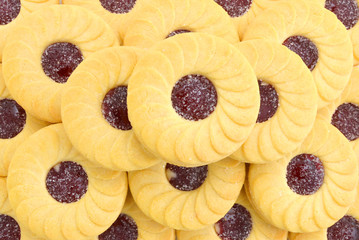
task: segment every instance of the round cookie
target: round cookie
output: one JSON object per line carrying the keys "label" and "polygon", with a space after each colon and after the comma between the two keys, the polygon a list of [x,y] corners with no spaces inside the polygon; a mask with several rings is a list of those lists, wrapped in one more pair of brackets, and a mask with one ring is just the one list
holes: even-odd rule
{"label": "round cookie", "polygon": [[138,139],[154,154],[170,163],[183,166],[196,166],[203,165],[220,160],[237,150],[243,143],[250,133],[258,116],[259,104],[259,90],[255,75],[248,62],[238,49],[222,39],[204,33],[188,33],[178,35],[165,40],[157,45],[153,50],[140,59],[129,81],[128,90],[128,104],[129,118]]}
{"label": "round cookie", "polygon": [[224,240],[228,239],[249,240],[287,240],[287,231],[276,228],[263,221],[259,215],[255,211],[249,202],[245,193],[244,189],[243,189],[236,202],[228,213],[216,223],[203,229],[192,231],[177,231],[177,236],[178,240]]}
{"label": "round cookie", "polygon": [[245,175],[245,164],[234,160],[227,158],[218,162],[209,165],[193,168],[180,167],[163,162],[150,168],[142,170],[129,172],[129,185],[134,199],[138,206],[145,214],[163,225],[179,230],[194,230],[204,228],[205,226],[213,224],[226,214],[235,202],[239,194],[243,184]]}
{"label": "round cookie", "polygon": [[63,92],[61,108],[63,125],[70,140],[75,147],[87,158],[113,170],[123,170],[127,171],[143,169],[158,163],[160,160],[145,150],[136,137],[127,116],[127,88],[128,80],[132,73],[139,57],[144,54],[144,50],[131,47],[114,47],[105,49],[95,53],[87,59],[77,68],[69,79],[67,84],[67,88]]}
{"label": "round cookie", "polygon": [[313,232],[330,226],[343,217],[355,200],[358,178],[358,163],[355,154],[347,140],[335,127],[321,120],[317,120],[312,130],[299,149],[290,154],[286,159],[262,165],[251,165],[248,174],[248,189],[247,193],[251,202],[265,220],[277,227],[293,232]]}
{"label": "round cookie", "polygon": [[317,96],[316,87],[311,73],[299,57],[285,47],[275,42],[260,39],[247,41],[239,43],[239,49],[243,55],[247,58],[254,70],[258,79],[261,98],[260,109],[256,125],[248,138],[245,142],[231,157],[237,160],[253,163],[264,163],[281,159],[287,154],[299,147],[311,130],[316,117],[317,107]]}
{"label": "round cookie", "polygon": [[230,18],[223,9],[211,0],[151,0],[151,4],[144,4],[136,13],[136,17],[131,20],[128,24],[128,30],[124,38],[124,45],[148,48],[160,41],[164,39],[180,33],[189,32],[202,32],[214,35],[223,38],[233,44],[238,44],[239,40],[237,32]]}
{"label": "round cookie", "polygon": [[322,108],[340,96],[349,79],[353,64],[352,52],[353,50],[349,34],[342,23],[338,20],[335,14],[320,6],[320,4],[304,0],[298,0],[294,1],[283,1],[279,2],[272,7],[262,12],[250,25],[244,35],[244,40],[257,39],[269,39],[280,43],[286,46],[293,51],[299,54],[312,72],[314,80],[316,84],[319,97],[318,108]]}
{"label": "round cookie", "polygon": [[27,16],[23,19],[22,23],[17,25],[8,37],[3,59],[3,71],[6,84],[10,93],[29,113],[38,118],[50,122],[61,122],[60,109],[60,104],[62,91],[66,88],[66,81],[73,71],[82,60],[92,53],[104,48],[118,45],[118,40],[111,28],[98,16],[85,9],[75,6],[55,5],[49,7],[43,8]]}
{"label": "round cookie", "polygon": [[109,228],[119,215],[125,200],[128,187],[126,173],[107,170],[99,167],[86,160],[71,144],[67,138],[62,124],[54,124],[40,130],[28,138],[17,150],[10,165],[7,183],[10,203],[18,217],[18,221],[38,236],[47,239],[86,239],[97,236]]}

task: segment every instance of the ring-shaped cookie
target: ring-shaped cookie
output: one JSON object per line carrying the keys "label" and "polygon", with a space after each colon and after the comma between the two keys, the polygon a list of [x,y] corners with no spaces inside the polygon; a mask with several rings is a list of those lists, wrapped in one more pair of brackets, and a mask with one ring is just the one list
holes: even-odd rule
{"label": "ring-shaped cookie", "polygon": [[273,40],[281,44],[290,37],[295,36],[299,36],[307,38],[314,44],[318,51],[318,59],[312,72],[317,88],[319,99],[318,109],[328,104],[339,96],[348,82],[353,64],[353,49],[348,32],[342,23],[337,19],[336,15],[316,3],[304,0],[297,0],[295,1],[282,1],[275,4],[275,6],[264,11],[256,18],[248,28],[244,35],[244,40],[257,39],[266,39]]}
{"label": "ring-shaped cookie", "polygon": [[[255,75],[248,62],[238,49],[224,40],[208,34],[198,33],[187,33],[178,35],[165,40],[154,47],[152,51],[140,59],[129,81],[128,90],[128,103],[129,119],[138,138],[151,152],[169,162],[177,165],[194,166],[203,165],[220,160],[237,150],[247,138],[255,123],[259,108],[259,90]],[[196,121],[188,120],[178,114],[172,106],[171,93],[177,81],[190,74],[198,74],[207,77],[213,84],[218,96],[217,104],[213,112],[204,119]]]}
{"label": "ring-shaped cookie", "polygon": [[156,43],[170,36],[176,31],[183,30],[193,32],[202,32],[214,35],[223,38],[233,44],[238,44],[239,40],[237,32],[230,18],[224,10],[213,1],[203,0],[151,0],[149,4],[145,4],[136,12],[136,16],[128,24],[128,30],[124,38],[124,45],[141,47],[146,48],[152,47]]}
{"label": "ring-shaped cookie", "polygon": [[218,162],[208,165],[208,169],[207,176],[202,184],[196,189],[189,191],[182,191],[171,185],[166,175],[166,163],[164,162],[147,169],[129,172],[129,186],[134,199],[138,206],[145,214],[163,225],[179,230],[194,230],[203,228],[207,225],[213,224],[226,214],[236,201],[244,182],[245,174],[245,165],[235,160],[227,158]]}
{"label": "ring-shaped cookie", "polygon": [[[62,124],[55,124],[44,128],[32,135],[19,147],[14,156],[11,163],[7,180],[7,184],[10,203],[18,217],[18,221],[38,236],[48,239],[87,239],[98,235],[105,231],[116,219],[120,213],[126,197],[128,187],[126,173],[107,170],[94,165],[86,159],[72,146],[65,133]],[[87,175],[88,183],[86,192],[76,201],[70,203],[58,202],[48,190],[49,181],[47,177],[50,171],[60,172],[61,168],[58,164],[65,161],[70,161],[82,167]]]}
{"label": "ring-shaped cookie", "polygon": [[[241,225],[238,227],[243,227],[243,229],[248,230],[248,233],[241,233],[240,238],[236,239],[255,240],[287,240],[287,231],[274,227],[265,222],[256,212],[253,208],[249,202],[243,188],[236,202],[236,204],[241,206],[246,210],[241,212],[249,213],[250,219],[250,224],[245,223],[245,220],[241,221]],[[223,240],[218,234],[215,225],[211,225],[199,230],[191,231],[177,231],[177,236],[178,240]],[[224,239],[233,239],[226,234]],[[238,235],[234,235],[233,238],[238,237]],[[246,215],[245,213],[240,215]],[[231,231],[227,231],[228,234]],[[235,232],[237,233],[237,228]],[[230,219],[230,216],[227,218]]]}
{"label": "ring-shaped cookie", "polygon": [[6,84],[10,93],[29,113],[38,118],[50,122],[60,122],[61,118],[60,114],[61,96],[63,89],[66,88],[66,84],[61,84],[56,82],[46,75],[43,69],[41,60],[44,51],[52,44],[57,43],[66,42],[77,46],[85,59],[92,53],[104,48],[118,45],[118,40],[116,36],[109,26],[98,16],[91,12],[81,7],[64,5],[55,5],[48,7],[42,8],[35,13],[27,16],[23,19],[22,24],[17,25],[8,37],[3,59],[3,71]]}
{"label": "ring-shaped cookie", "polygon": [[317,94],[315,84],[312,76],[309,70],[298,56],[285,47],[275,42],[264,40],[252,40],[239,43],[239,49],[248,60],[256,73],[257,78],[272,86],[275,90],[278,96],[278,107],[272,117],[263,122],[257,120],[255,127],[246,141],[231,157],[241,161],[253,163],[262,163],[279,160],[289,153],[299,147],[311,130],[315,120],[317,109]]}
{"label": "ring-shaped cookie", "polygon": [[159,163],[160,159],[156,158],[146,150],[143,147],[137,139],[132,129],[127,128],[123,130],[117,126],[113,127],[104,117],[102,105],[105,97],[109,91],[118,87],[126,86],[139,57],[144,54],[144,50],[131,47],[115,47],[102,50],[94,54],[87,59],[74,71],[67,84],[68,85],[63,94],[61,107],[63,124],[69,138],[73,145],[87,158],[113,170],[123,170],[127,171],[143,169]]}
{"label": "ring-shaped cookie", "polygon": [[[355,153],[345,137],[332,125],[321,120],[316,120],[313,129],[299,149],[290,154],[286,159],[262,165],[251,165],[248,174],[248,178],[247,193],[251,202],[262,217],[274,226],[293,232],[313,232],[330,226],[343,217],[355,200],[358,180],[358,163]],[[289,187],[292,180],[296,180],[293,169],[300,169],[291,163],[299,164],[303,161],[301,157],[305,154],[317,157],[321,163],[311,161],[312,166],[316,166],[315,171],[320,171],[323,177],[321,184],[317,185],[314,192],[294,192],[298,189],[308,186],[303,184],[306,179],[296,182],[297,186]],[[311,170],[306,170],[306,176],[310,177],[310,185],[316,178],[321,179],[318,173]],[[308,165],[304,165],[306,169],[311,169]],[[290,173],[288,178],[288,168]]]}

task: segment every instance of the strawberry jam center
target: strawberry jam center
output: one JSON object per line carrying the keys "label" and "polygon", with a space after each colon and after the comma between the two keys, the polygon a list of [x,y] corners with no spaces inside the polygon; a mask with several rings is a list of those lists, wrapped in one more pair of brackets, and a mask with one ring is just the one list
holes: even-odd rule
{"label": "strawberry jam center", "polygon": [[335,112],[332,116],[332,120],[331,122],[349,141],[353,141],[359,138],[359,106],[356,105],[351,103],[344,103],[337,108]]}
{"label": "strawberry jam center", "polygon": [[124,130],[128,130],[132,129],[131,123],[128,118],[127,101],[127,86],[120,86],[110,90],[105,96],[102,103],[102,113],[107,122],[114,128]]}
{"label": "strawberry jam center", "polygon": [[359,222],[354,217],[346,215],[337,222],[332,226],[328,228],[327,233],[327,239],[330,240],[358,240],[359,238]]}
{"label": "strawberry jam center", "polygon": [[252,2],[252,0],[214,0],[221,6],[222,6],[225,11],[232,17],[238,17],[243,15],[250,9]]}
{"label": "strawberry jam center", "polygon": [[12,138],[16,136],[23,130],[26,123],[26,113],[24,109],[15,101],[11,99],[3,99],[1,100],[0,101],[0,138],[3,139],[8,139]]}
{"label": "strawberry jam center", "polygon": [[301,36],[292,36],[288,38],[283,42],[283,45],[287,47],[292,51],[299,55],[303,61],[311,71],[314,69],[317,63],[319,57],[318,52],[318,50],[315,44],[309,39],[305,37]]}
{"label": "strawberry jam center", "polygon": [[204,76],[196,74],[187,75],[178,80],[172,90],[171,101],[172,99],[172,105],[176,112],[182,117],[188,120],[195,121],[201,120],[206,118],[215,110],[217,103],[217,94],[216,90],[214,86],[209,79]]}
{"label": "strawberry jam center", "polygon": [[208,170],[208,169],[207,165],[198,167],[188,168],[174,165],[170,164],[166,164],[166,176],[170,184],[175,188],[182,191],[191,191],[196,189],[200,187],[204,182],[207,176]]}
{"label": "strawberry jam center", "polygon": [[124,14],[130,12],[134,6],[136,2],[136,0],[100,0],[100,2],[103,8],[112,13],[119,14]]}
{"label": "strawberry jam center", "polygon": [[276,112],[278,108],[279,102],[278,95],[274,87],[271,85],[261,80],[258,80],[260,95],[260,108],[257,120],[257,123],[261,123],[266,121],[270,119]]}
{"label": "strawberry jam center", "polygon": [[14,20],[19,14],[21,9],[21,4],[20,0],[0,0],[0,25],[4,25],[8,24]]}
{"label": "strawberry jam center", "polygon": [[168,38],[179,34],[191,32],[191,31],[183,29],[180,29],[173,31],[169,34],[168,34],[166,38]]}
{"label": "strawberry jam center", "polygon": [[137,226],[134,220],[129,216],[125,214],[120,214],[116,221],[112,224],[110,228],[100,235],[99,235],[98,239],[101,240],[134,240],[138,239],[138,231]]}
{"label": "strawberry jam center", "polygon": [[69,161],[65,161],[58,164],[51,168],[47,175],[46,180],[46,186],[49,193],[53,198],[59,202],[64,203],[70,203],[79,201],[87,191],[88,187],[88,177],[82,166],[74,162]]}
{"label": "strawberry jam center", "polygon": [[3,240],[20,240],[21,238],[21,231],[19,226],[17,222],[11,217],[7,215],[3,214],[1,214],[0,217],[0,239]]}
{"label": "strawberry jam center", "polygon": [[252,230],[252,219],[250,214],[248,210],[243,206],[238,204],[234,204],[234,205],[223,218],[218,221],[214,226],[216,232],[219,237],[223,240],[243,240],[247,239],[250,234]]}
{"label": "strawberry jam center", "polygon": [[325,4],[325,8],[326,8],[335,14],[340,21],[341,21],[348,30],[355,26],[358,21],[359,17],[359,10],[358,5],[356,0],[326,0]]}
{"label": "strawberry jam center", "polygon": [[287,173],[286,175],[287,183],[291,190],[298,194],[303,195],[310,195],[315,193],[322,186],[324,178],[324,168],[322,163],[319,158],[311,154],[300,154],[293,158],[290,162],[287,167]]}
{"label": "strawberry jam center", "polygon": [[68,79],[72,73],[76,68],[83,60],[83,56],[80,50],[77,46],[67,42],[59,42],[51,45],[46,48],[42,55],[41,62],[44,73],[50,78],[54,81],[58,83],[66,83]]}

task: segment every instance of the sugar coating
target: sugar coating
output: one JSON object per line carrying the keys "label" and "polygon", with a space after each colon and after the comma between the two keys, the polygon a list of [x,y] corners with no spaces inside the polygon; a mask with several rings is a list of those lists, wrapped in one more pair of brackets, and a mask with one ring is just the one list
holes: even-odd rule
{"label": "sugar coating", "polygon": [[326,8],[336,14],[337,18],[341,21],[348,30],[355,26],[359,19],[359,11],[358,4],[356,0],[326,0],[325,4],[325,8]]}
{"label": "sugar coating", "polygon": [[21,8],[21,4],[20,0],[0,0],[0,25],[6,25],[13,21],[16,18],[20,12]]}
{"label": "sugar coating", "polygon": [[5,99],[0,100],[0,139],[10,139],[15,137],[24,129],[26,122],[26,113],[24,109],[14,100],[5,98]]}
{"label": "sugar coating", "polygon": [[16,220],[9,216],[4,214],[1,214],[0,217],[0,239],[3,240],[20,240],[21,238],[21,233],[20,228]]}
{"label": "sugar coating", "polygon": [[273,117],[277,110],[279,106],[279,100],[278,95],[274,87],[271,85],[261,80],[258,80],[260,95],[260,108],[256,123],[261,123],[266,121]]}
{"label": "sugar coating", "polygon": [[134,6],[136,2],[136,0],[100,0],[102,7],[109,11],[109,12],[119,14],[124,14],[129,12]]}
{"label": "sugar coating", "polygon": [[358,220],[351,216],[347,215],[346,215],[337,222],[332,226],[328,228],[327,233],[327,239],[330,240],[358,240],[359,238],[359,224]]}
{"label": "sugar coating", "polygon": [[173,31],[169,34],[168,34],[166,38],[168,38],[179,34],[191,32],[191,31],[183,29],[180,29]]}
{"label": "sugar coating", "polygon": [[101,240],[134,240],[138,239],[138,228],[136,222],[129,216],[125,214],[120,214],[116,221],[112,224],[110,228],[100,235],[99,235],[98,239]]}
{"label": "sugar coating", "polygon": [[252,4],[252,0],[214,0],[221,6],[222,6],[225,11],[232,17],[239,17],[245,14],[250,8]]}
{"label": "sugar coating", "polygon": [[335,126],[349,141],[353,141],[359,138],[359,108],[356,104],[350,103],[345,103],[340,105],[332,116],[331,124]]}

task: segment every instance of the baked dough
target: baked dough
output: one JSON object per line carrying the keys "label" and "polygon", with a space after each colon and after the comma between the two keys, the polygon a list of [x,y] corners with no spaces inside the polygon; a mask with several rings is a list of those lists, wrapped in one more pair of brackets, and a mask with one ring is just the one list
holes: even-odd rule
{"label": "baked dough", "polygon": [[231,159],[227,158],[218,162],[208,165],[208,174],[202,185],[196,189],[191,191],[182,191],[173,187],[168,180],[165,173],[166,163],[164,162],[147,169],[129,172],[129,185],[134,199],[138,206],[145,214],[161,224],[175,229],[186,230],[194,230],[204,228],[205,226],[213,224],[225,215],[235,202],[239,194],[244,182],[245,172],[245,164]]}
{"label": "baked dough", "polygon": [[[251,165],[248,174],[248,194],[254,206],[264,218],[268,222],[277,227],[293,232],[313,232],[330,226],[343,217],[350,207],[354,202],[356,194],[358,177],[358,163],[355,154],[347,140],[337,129],[330,124],[321,120],[317,120],[312,130],[299,149],[290,154],[286,159],[262,165]],[[324,174],[323,183],[317,191],[303,195],[298,194],[291,190],[287,182],[286,177],[288,173],[287,169],[292,158],[304,153],[312,154],[319,158],[324,168]],[[316,165],[317,170],[320,165]]]}
{"label": "baked dough", "polygon": [[[263,221],[253,208],[249,202],[245,193],[244,188],[235,203],[244,207],[249,213],[251,217],[252,222],[252,226],[251,230],[249,234],[244,240],[287,240],[287,231],[276,228]],[[177,231],[177,236],[178,240],[222,240],[218,235],[215,229],[214,224],[203,229],[198,230],[194,231]]]}
{"label": "baked dough", "polygon": [[[18,221],[33,232],[40,237],[50,239],[66,239],[70,240],[77,239],[87,239],[98,235],[106,230],[115,220],[121,211],[126,197],[127,189],[127,178],[125,172],[120,172],[107,170],[100,168],[96,165],[92,164],[76,151],[67,138],[64,130],[62,124],[54,124],[42,129],[29,137],[17,150],[10,165],[7,183],[10,203],[18,217]],[[58,172],[57,164],[65,160],[74,162],[83,167],[88,177],[88,182],[87,189],[84,195],[77,201],[69,203],[62,203],[54,199],[49,193],[47,189],[48,183],[47,175],[51,168]]]}
{"label": "baked dough", "polygon": [[244,40],[257,39],[267,39],[282,43],[289,37],[294,36],[304,36],[314,43],[318,51],[319,57],[315,67],[312,72],[317,87],[319,98],[318,109],[327,105],[332,101],[340,96],[349,79],[353,64],[352,52],[353,50],[349,34],[342,23],[338,20],[335,14],[325,9],[317,3],[304,0],[297,0],[295,1],[281,1],[265,11],[253,21],[244,35]]}
{"label": "baked dough", "polygon": [[144,5],[141,9],[137,11],[136,16],[133,20],[128,23],[128,29],[131,29],[126,34],[124,38],[124,45],[132,46],[136,46],[144,48],[148,48],[152,46],[156,43],[166,38],[172,32],[178,30],[185,30],[193,32],[204,32],[223,38],[233,44],[238,44],[239,40],[237,32],[230,18],[223,9],[211,0],[151,0],[151,4]]}
{"label": "baked dough", "polygon": [[102,113],[103,108],[101,106],[105,97],[110,90],[120,86],[126,86],[139,57],[144,54],[144,50],[131,47],[113,47],[95,53],[83,62],[74,72],[67,82],[67,87],[63,93],[61,109],[62,109],[62,120],[66,131],[69,138],[76,148],[87,158],[111,169],[128,171],[146,168],[158,163],[160,159],[155,157],[146,150],[143,147],[137,139],[132,129],[128,130],[122,130],[111,126]]}
{"label": "baked dough", "polygon": [[6,84],[11,94],[29,113],[38,118],[50,122],[61,122],[60,109],[60,105],[62,91],[66,88],[66,84],[59,84],[51,79],[45,74],[40,60],[44,51],[50,44],[61,42],[69,42],[78,46],[85,60],[89,54],[104,48],[118,45],[118,40],[116,36],[109,26],[98,16],[85,9],[75,6],[56,5],[43,8],[28,16],[19,24],[16,27],[9,36],[3,58],[3,72]]}
{"label": "baked dough", "polygon": [[[129,81],[128,90],[128,106],[129,118],[138,139],[154,154],[168,162],[183,166],[196,166],[203,165],[220,160],[237,150],[247,138],[255,123],[259,108],[259,95],[258,84],[254,73],[248,62],[239,50],[222,39],[204,33],[187,33],[175,36],[165,40],[157,45],[139,61],[134,72]],[[196,121],[188,120],[178,114],[172,106],[171,93],[177,81],[189,74],[198,74],[203,75],[212,81],[217,93],[218,99],[216,108],[207,118]]]}
{"label": "baked dough", "polygon": [[277,43],[265,40],[251,40],[239,43],[239,49],[249,61],[255,72],[258,80],[260,79],[274,87],[278,95],[279,102],[278,107],[273,117],[263,122],[257,122],[253,130],[248,138],[245,142],[231,157],[241,161],[253,163],[264,163],[281,159],[287,154],[299,147],[312,128],[316,117],[317,107],[317,94],[315,84],[312,76],[309,70],[298,55],[295,54],[285,47]]}

